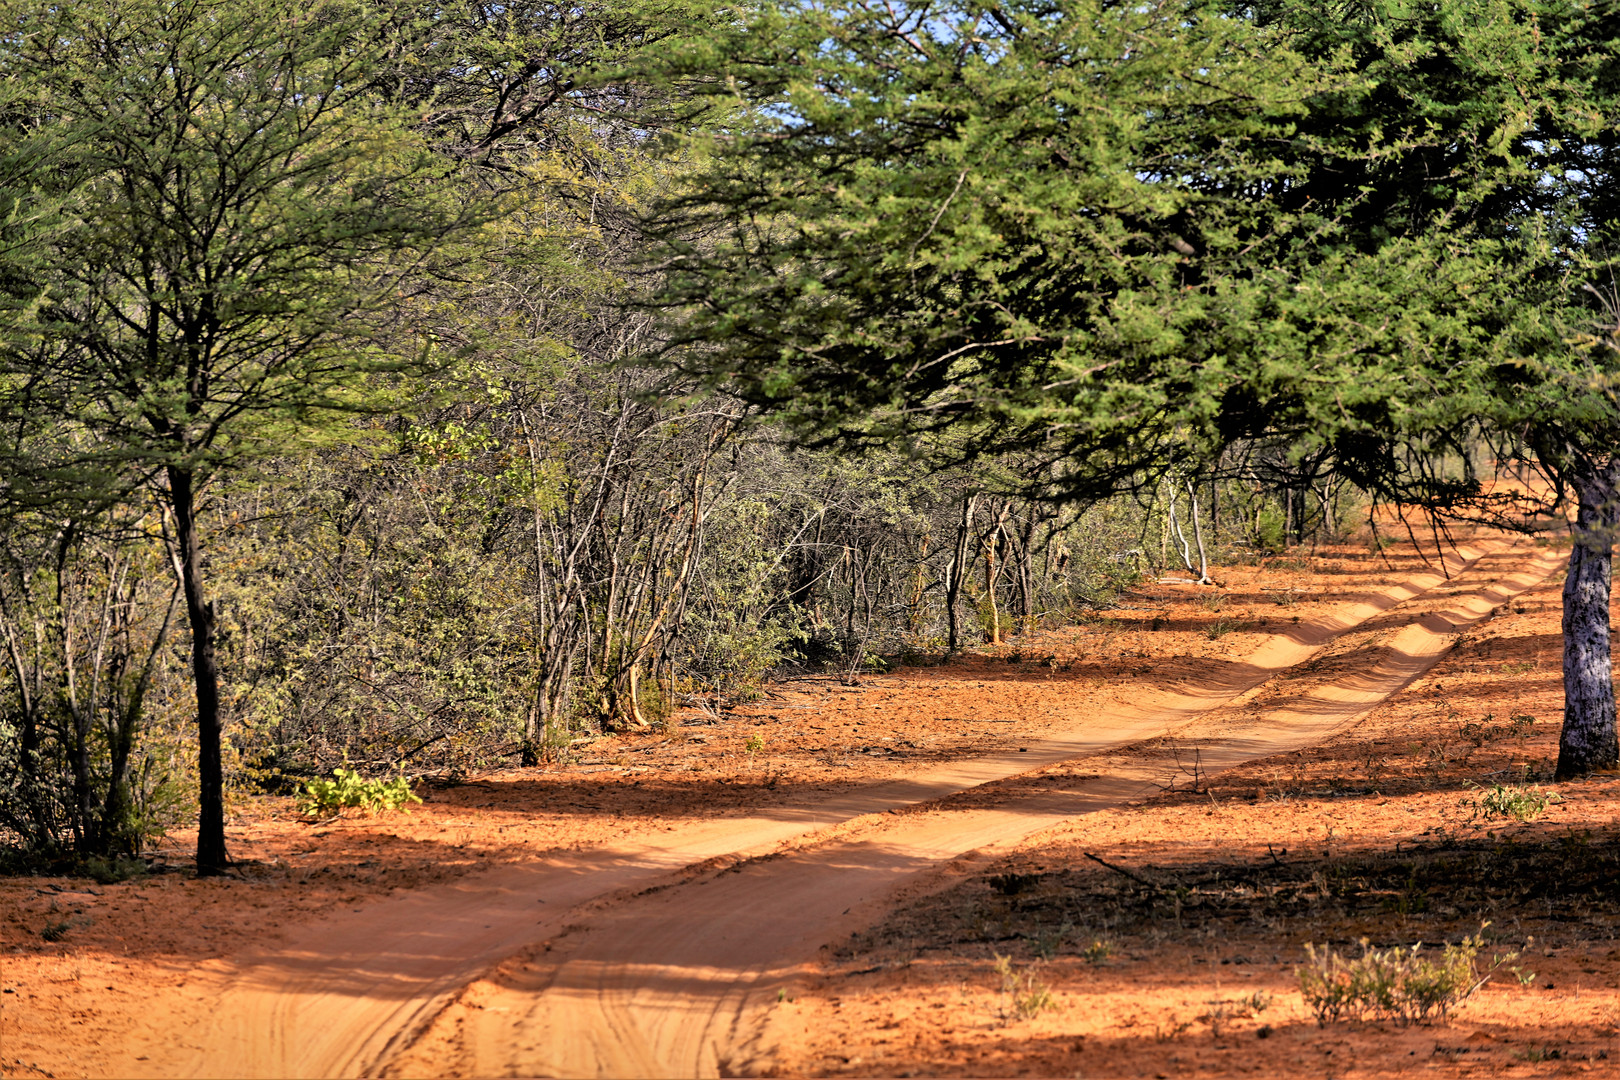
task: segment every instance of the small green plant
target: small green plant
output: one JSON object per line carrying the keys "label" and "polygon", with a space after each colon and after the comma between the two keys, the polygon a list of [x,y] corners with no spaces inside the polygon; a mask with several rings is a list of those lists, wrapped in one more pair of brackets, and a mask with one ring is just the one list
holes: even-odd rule
{"label": "small green plant", "polygon": [[147,864],[142,859],[121,857],[109,858],[90,856],[84,860],[80,867],[82,873],[99,884],[113,884],[146,876],[148,869]]}
{"label": "small green plant", "polygon": [[1540,816],[1552,804],[1563,800],[1557,792],[1528,785],[1505,785],[1498,783],[1486,788],[1473,784],[1468,785],[1480,794],[1462,799],[1459,805],[1472,809],[1476,817],[1493,818],[1510,818],[1519,822],[1527,822]]}
{"label": "small green plant", "polygon": [[325,818],[336,816],[346,809],[359,809],[368,814],[396,810],[408,811],[408,804],[423,802],[412,790],[413,779],[402,776],[389,780],[363,778],[357,770],[340,767],[334,769],[332,778],[311,780],[304,784],[295,804],[299,812],[312,817]]}
{"label": "small green plant", "polygon": [[1423,955],[1421,943],[1405,948],[1373,949],[1367,939],[1362,939],[1363,956],[1350,960],[1329,947],[1306,946],[1308,963],[1297,970],[1302,995],[1321,1027],[1341,1020],[1392,1019],[1408,1024],[1443,1016],[1485,984],[1497,969],[1518,957],[1517,952],[1495,957],[1482,974],[1476,961],[1483,944],[1483,925],[1481,932],[1455,945],[1446,945],[1437,961]]}
{"label": "small green plant", "polygon": [[1050,989],[1033,968],[1021,972],[1017,970],[1009,956],[994,954],[996,971],[1002,981],[1000,992],[1004,1001],[1001,1012],[1003,1019],[1032,1019],[1055,1006]]}
{"label": "small green plant", "polygon": [[59,942],[65,938],[71,928],[70,921],[54,921],[47,924],[40,932],[40,936],[44,941],[53,943]]}
{"label": "small green plant", "polygon": [[1105,963],[1113,954],[1113,942],[1103,938],[1095,938],[1080,954],[1082,960],[1093,965],[1099,965]]}

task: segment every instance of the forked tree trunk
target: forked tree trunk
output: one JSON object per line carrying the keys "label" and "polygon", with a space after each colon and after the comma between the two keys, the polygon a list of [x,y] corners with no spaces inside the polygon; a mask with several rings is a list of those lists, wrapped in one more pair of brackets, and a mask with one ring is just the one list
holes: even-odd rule
{"label": "forked tree trunk", "polygon": [[198,876],[210,876],[222,873],[228,865],[224,833],[222,746],[222,730],[215,645],[215,620],[213,608],[204,598],[200,546],[195,519],[195,477],[188,471],[170,466],[168,473],[182,582],[192,640],[192,654],[198,723],[199,798],[200,806],[196,862]]}
{"label": "forked tree trunk", "polygon": [[1562,780],[1600,770],[1614,769],[1620,761],[1610,643],[1610,585],[1615,526],[1620,514],[1616,501],[1620,491],[1620,459],[1603,467],[1582,469],[1572,478],[1578,500],[1576,528],[1563,595],[1564,678],[1566,702],[1556,777]]}

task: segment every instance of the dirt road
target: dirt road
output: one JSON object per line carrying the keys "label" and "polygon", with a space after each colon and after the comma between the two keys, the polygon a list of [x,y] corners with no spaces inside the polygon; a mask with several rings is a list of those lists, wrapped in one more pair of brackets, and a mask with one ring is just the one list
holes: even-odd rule
{"label": "dirt road", "polygon": [[[1367,600],[1272,637],[1241,661],[1210,665],[1198,680],[1098,715],[1071,717],[1057,736],[987,757],[935,766],[887,784],[621,844],[502,868],[340,914],[300,931],[285,948],[214,964],[174,1002],[152,1002],[151,1015],[184,1018],[185,1029],[155,1028],[126,1046],[115,1071],[128,1075],[330,1076],[341,1075],[718,1075],[766,1071],[771,1059],[768,1005],[785,982],[831,938],[869,923],[904,883],[962,852],[1009,843],[1060,821],[1149,793],[1168,779],[1162,746],[1110,757],[1107,769],[1055,789],[997,794],[997,781],[1174,733],[1205,773],[1306,744],[1344,725],[1424,672],[1464,628],[1558,568],[1558,557],[1500,544],[1459,552],[1449,571],[1414,577]],[[1263,697],[1267,681],[1304,663],[1346,630],[1388,623],[1375,657],[1323,683],[1276,701]]]}

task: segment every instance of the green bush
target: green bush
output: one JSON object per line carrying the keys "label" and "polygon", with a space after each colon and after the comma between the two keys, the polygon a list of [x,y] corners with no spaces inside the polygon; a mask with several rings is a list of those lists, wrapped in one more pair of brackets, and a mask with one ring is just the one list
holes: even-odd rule
{"label": "green bush", "polygon": [[1446,945],[1437,961],[1421,955],[1421,942],[1408,948],[1372,949],[1367,939],[1362,939],[1363,956],[1347,960],[1330,947],[1306,946],[1308,963],[1297,970],[1303,998],[1321,1026],[1342,1020],[1393,1019],[1405,1024],[1445,1016],[1450,1009],[1476,992],[1500,966],[1518,957],[1516,952],[1495,958],[1482,975],[1475,963],[1483,943],[1482,932],[1455,945]]}
{"label": "green bush", "polygon": [[423,802],[412,791],[413,779],[402,776],[389,780],[363,778],[356,769],[334,768],[332,779],[315,779],[305,783],[296,803],[299,812],[317,818],[334,817],[346,809],[354,808],[369,813],[398,810],[408,811],[408,804]]}
{"label": "green bush", "polygon": [[1563,800],[1557,792],[1528,785],[1505,785],[1498,783],[1488,788],[1472,785],[1480,794],[1476,797],[1463,799],[1460,805],[1473,809],[1476,816],[1489,818],[1506,817],[1519,822],[1527,822],[1541,815],[1551,804]]}
{"label": "green bush", "polygon": [[106,885],[144,877],[148,871],[148,866],[144,860],[136,858],[105,858],[97,856],[92,856],[85,859],[78,867],[78,871],[100,884]]}

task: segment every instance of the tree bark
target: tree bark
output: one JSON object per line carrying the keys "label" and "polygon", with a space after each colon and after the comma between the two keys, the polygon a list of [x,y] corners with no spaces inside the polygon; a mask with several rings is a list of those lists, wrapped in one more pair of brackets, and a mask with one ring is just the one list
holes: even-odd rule
{"label": "tree bark", "polygon": [[957,651],[959,644],[959,635],[957,606],[962,589],[962,582],[968,572],[967,561],[969,537],[977,501],[977,494],[964,495],[952,559],[949,565],[949,576],[946,584],[947,652],[952,655]]}
{"label": "tree bark", "polygon": [[167,470],[175,522],[181,576],[192,640],[192,656],[198,720],[200,814],[196,859],[198,876],[219,875],[228,865],[224,833],[222,749],[222,724],[219,700],[219,683],[215,644],[215,614],[212,605],[204,600],[200,548],[195,519],[195,476],[188,471],[171,465]]}
{"label": "tree bark", "polygon": [[1564,678],[1566,701],[1556,778],[1560,780],[1617,767],[1620,761],[1610,643],[1610,602],[1612,555],[1616,523],[1620,516],[1616,501],[1620,491],[1620,459],[1602,466],[1579,468],[1572,478],[1578,501],[1576,528],[1563,595]]}

